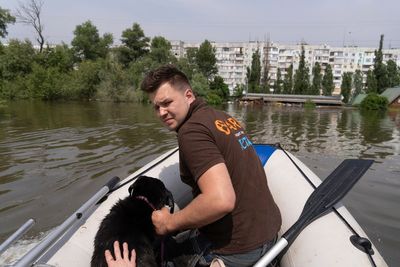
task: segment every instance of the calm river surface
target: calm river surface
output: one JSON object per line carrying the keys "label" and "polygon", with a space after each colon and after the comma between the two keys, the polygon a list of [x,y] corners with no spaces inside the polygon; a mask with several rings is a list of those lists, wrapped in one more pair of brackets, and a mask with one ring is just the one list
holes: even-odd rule
{"label": "calm river surface", "polygon": [[[125,177],[162,153],[176,146],[175,134],[165,130],[154,116],[151,106],[136,104],[90,103],[55,103],[20,101],[0,106],[0,243],[4,240],[29,218],[35,218],[37,222],[26,238],[34,238],[60,224],[107,181],[114,176]],[[400,260],[400,174],[400,112],[392,111],[382,114],[362,114],[358,110],[327,108],[311,110],[289,107],[255,106],[241,106],[230,104],[222,108],[245,124],[254,143],[279,143],[303,161],[317,174],[324,178],[345,158],[375,159],[375,163],[343,201],[371,238],[390,266],[398,266]]]}

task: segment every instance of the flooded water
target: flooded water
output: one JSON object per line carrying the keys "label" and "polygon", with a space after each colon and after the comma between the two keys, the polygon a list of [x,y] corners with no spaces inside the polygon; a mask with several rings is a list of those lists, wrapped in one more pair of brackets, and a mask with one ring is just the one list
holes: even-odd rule
{"label": "flooded water", "polygon": [[[164,129],[154,116],[151,106],[135,104],[91,103],[53,103],[27,102],[11,102],[0,108],[0,243],[4,240],[29,218],[35,218],[37,223],[25,238],[35,238],[61,223],[106,182],[113,176],[125,177],[162,153],[176,146],[175,134]],[[232,104],[222,108],[246,125],[247,130],[255,143],[279,143],[303,161],[317,174],[324,178],[345,158],[375,159],[374,165],[345,198],[343,202],[363,227],[390,266],[396,266],[400,261],[400,163],[400,112],[391,111],[384,114],[366,113],[350,109],[325,109],[305,110],[300,108],[263,106],[240,106]]]}

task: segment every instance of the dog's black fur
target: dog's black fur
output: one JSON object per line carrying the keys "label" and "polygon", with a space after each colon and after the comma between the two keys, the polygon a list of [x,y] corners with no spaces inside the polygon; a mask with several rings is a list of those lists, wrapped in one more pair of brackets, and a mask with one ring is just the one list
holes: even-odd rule
{"label": "dog's black fur", "polygon": [[130,251],[135,248],[137,256],[136,257],[137,267],[155,267],[160,265],[160,258],[157,254],[160,247],[154,227],[152,223],[151,216],[153,209],[146,201],[140,198],[145,197],[157,210],[167,205],[173,208],[174,204],[173,198],[171,193],[160,180],[145,176],[140,176],[136,181],[129,189],[130,195],[113,206],[109,213],[103,220],[96,235],[94,243],[94,251],[91,262],[91,267],[107,267],[104,254],[105,250],[109,250],[114,253],[113,245],[114,241],[118,240],[121,247],[123,242],[127,242]]}

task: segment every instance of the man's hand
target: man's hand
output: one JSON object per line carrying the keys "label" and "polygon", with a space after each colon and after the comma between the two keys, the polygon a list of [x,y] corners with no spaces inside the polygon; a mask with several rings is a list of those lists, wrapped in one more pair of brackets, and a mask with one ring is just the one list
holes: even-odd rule
{"label": "man's hand", "polygon": [[131,252],[131,257],[129,260],[129,254],[128,245],[125,241],[123,244],[123,257],[121,257],[121,255],[120,246],[118,241],[114,241],[114,250],[115,260],[110,251],[108,250],[105,251],[105,257],[108,267],[136,267],[136,253],[134,249]]}
{"label": "man's hand", "polygon": [[155,227],[156,233],[160,235],[165,235],[171,232],[171,231],[167,226],[171,219],[172,215],[170,214],[170,210],[166,207],[165,207],[160,210],[153,211],[152,216],[152,220],[153,224]]}

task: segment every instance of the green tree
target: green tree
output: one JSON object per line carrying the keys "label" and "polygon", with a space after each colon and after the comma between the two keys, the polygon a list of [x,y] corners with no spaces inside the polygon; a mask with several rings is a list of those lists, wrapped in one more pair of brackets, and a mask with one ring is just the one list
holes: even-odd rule
{"label": "green tree", "polygon": [[10,14],[9,11],[0,7],[0,38],[4,38],[8,35],[7,28],[7,24],[11,24],[15,23],[15,17]]}
{"label": "green tree", "polygon": [[176,60],[175,56],[173,55],[171,51],[172,47],[170,42],[163,37],[161,36],[157,36],[152,39],[150,49],[150,57],[155,61],[162,64],[170,63],[174,63]]}
{"label": "green tree", "polygon": [[377,52],[375,49],[374,67],[373,73],[374,73],[376,79],[377,87],[377,91],[378,93],[382,93],[389,85],[388,73],[387,72],[386,66],[383,62],[383,55],[382,51],[384,35],[381,35],[380,38],[379,48]]}
{"label": "green tree", "polygon": [[150,38],[146,37],[143,30],[138,23],[134,23],[131,28],[129,28],[123,31],[121,41],[123,45],[118,49],[119,55],[119,59],[122,64],[127,67],[132,61],[135,61],[149,52],[149,46]]}
{"label": "green tree", "polygon": [[354,89],[353,98],[360,94],[362,92],[363,86],[363,79],[361,70],[356,70],[354,74],[353,75],[353,87]]}
{"label": "green tree", "polygon": [[196,54],[196,63],[198,67],[200,72],[209,80],[211,80],[213,75],[215,75],[218,71],[216,64],[217,60],[215,54],[215,50],[212,46],[210,42],[206,39],[200,46]]}
{"label": "green tree", "polygon": [[195,67],[196,65],[197,67],[197,54],[199,50],[199,48],[195,47],[190,47],[186,49],[186,53],[185,56],[190,64]]}
{"label": "green tree", "polygon": [[62,73],[56,68],[52,67],[46,68],[45,67],[35,63],[32,68],[32,72],[26,76],[26,86],[28,91],[31,98],[36,98],[44,100],[54,100],[59,99],[64,97],[63,93],[64,83],[66,79],[66,74]]}
{"label": "green tree", "polygon": [[32,44],[28,39],[23,42],[14,39],[10,40],[8,46],[4,48],[3,54],[0,55],[0,78],[7,80],[13,80],[18,77],[22,77],[28,74],[32,71],[32,65],[35,59],[35,50]]}
{"label": "green tree", "polygon": [[299,68],[296,71],[294,77],[294,84],[293,91],[294,89],[294,94],[307,94],[309,90],[310,85],[309,78],[309,70],[307,66],[306,67],[305,56],[305,50],[303,44],[301,47],[301,55],[299,64]]}
{"label": "green tree", "polygon": [[236,98],[241,98],[243,95],[244,89],[245,91],[245,86],[242,84],[237,84],[234,89],[233,93],[233,97]]}
{"label": "green tree", "polygon": [[322,81],[321,68],[320,64],[317,61],[312,70],[313,76],[311,88],[309,94],[312,95],[320,95],[320,90]]}
{"label": "green tree", "polygon": [[293,64],[291,64],[289,68],[288,68],[286,73],[285,76],[283,83],[283,94],[292,94],[293,88]]}
{"label": "green tree", "polygon": [[247,67],[247,74],[248,88],[248,92],[254,92],[258,93],[260,88],[261,70],[261,68],[260,53],[258,49],[253,53],[252,58],[251,68]]}
{"label": "green tree", "polygon": [[194,91],[196,95],[204,98],[206,97],[210,89],[209,88],[209,84],[207,78],[201,73],[196,73],[193,76],[192,80],[191,78],[191,84]]}
{"label": "green tree", "polygon": [[189,63],[189,60],[185,57],[181,57],[179,58],[178,58],[176,63],[176,67],[184,73],[188,78],[190,81],[193,77],[195,67]]}
{"label": "green tree", "polygon": [[61,44],[54,47],[45,47],[42,52],[36,56],[36,62],[42,66],[46,68],[50,68],[52,67],[57,68],[60,72],[67,73],[73,70],[74,60],[73,55],[73,51],[65,44]]}
{"label": "green tree", "polygon": [[160,66],[161,64],[155,61],[148,56],[144,56],[139,59],[133,62],[129,65],[128,71],[130,78],[131,76],[131,81],[135,89],[139,88],[142,81],[144,77],[145,73],[147,73],[151,70],[156,68]]}
{"label": "green tree", "polygon": [[73,91],[75,95],[82,99],[90,100],[93,99],[97,92],[98,86],[101,81],[100,72],[103,68],[103,63],[101,60],[95,61],[88,60],[82,62],[79,67],[76,71],[72,72],[72,82],[70,86]]}
{"label": "green tree", "polygon": [[270,74],[270,67],[267,61],[264,65],[263,63],[264,70],[262,73],[261,77],[260,88],[260,92],[262,93],[266,93],[266,94],[270,93],[270,82],[271,78],[269,72]]}
{"label": "green tree", "polygon": [[186,49],[186,52],[184,56],[178,59],[176,64],[179,69],[183,72],[184,72],[190,81],[193,77],[194,73],[198,72],[198,67],[196,61],[196,56],[198,49],[199,48],[195,48],[191,47]]}
{"label": "green tree", "polygon": [[391,59],[387,61],[387,66],[388,78],[389,82],[388,85],[389,87],[393,87],[399,85],[400,85],[400,73],[397,66],[396,62]]}
{"label": "green tree", "polygon": [[93,25],[91,21],[87,21],[82,24],[77,26],[74,31],[74,37],[71,43],[75,56],[78,61],[85,60],[95,60],[99,58],[105,58],[109,50],[110,45],[113,43],[113,39],[112,35],[107,33],[100,37],[97,28]]}
{"label": "green tree", "polygon": [[216,75],[214,78],[214,79],[209,85],[210,91],[214,93],[219,96],[222,100],[227,100],[229,97],[229,89],[227,84],[225,84],[224,79],[220,76]]}
{"label": "green tree", "polygon": [[277,74],[277,78],[275,82],[274,83],[274,94],[281,94],[283,89],[282,88],[283,81],[282,80],[281,70],[278,68]]}
{"label": "green tree", "polygon": [[322,82],[322,88],[324,97],[325,96],[331,96],[334,89],[333,76],[332,69],[330,65],[328,64],[326,67]]}
{"label": "green tree", "polygon": [[373,71],[372,70],[368,70],[367,74],[366,87],[366,93],[370,94],[371,93],[376,93],[378,92],[377,85],[377,81]]}
{"label": "green tree", "polygon": [[351,89],[352,85],[352,73],[348,72],[346,72],[342,74],[341,94],[343,97],[343,101],[344,103],[348,103],[350,98]]}
{"label": "green tree", "polygon": [[106,100],[110,100],[114,102],[137,101],[139,102],[141,100],[137,95],[140,90],[135,91],[130,80],[130,76],[123,66],[117,60],[113,59],[107,59],[103,67],[100,69],[99,74],[100,82],[97,89],[96,94],[96,99]]}

